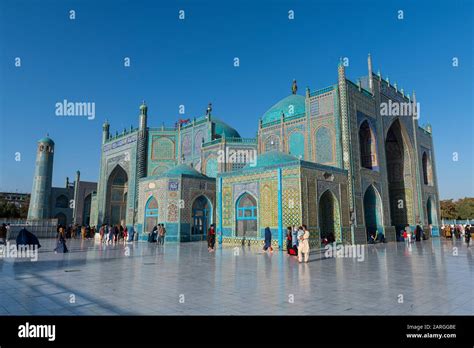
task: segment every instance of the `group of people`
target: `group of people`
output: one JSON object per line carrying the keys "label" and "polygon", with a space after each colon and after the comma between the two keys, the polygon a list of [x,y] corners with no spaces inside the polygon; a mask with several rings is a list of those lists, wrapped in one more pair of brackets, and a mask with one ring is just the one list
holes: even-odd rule
{"label": "group of people", "polygon": [[71,224],[66,227],[63,225],[59,224],[57,228],[57,232],[58,234],[61,228],[64,230],[64,238],[69,239],[75,239],[79,238],[84,239],[93,239],[95,235],[95,227],[88,225],[83,225],[81,226],[77,224]]}
{"label": "group of people", "polygon": [[166,233],[166,229],[164,225],[165,224],[159,224],[154,226],[148,238],[148,242],[153,243],[157,242],[157,245],[164,245]]}
{"label": "group of people", "polygon": [[299,262],[303,262],[303,255],[304,257],[304,261],[306,264],[309,260],[310,249],[309,242],[310,233],[306,225],[302,225],[297,228],[294,225],[293,227],[289,226],[287,227],[286,242],[287,252],[289,255],[297,257]]}
{"label": "group of people", "polygon": [[120,224],[113,225],[109,224],[102,224],[99,230],[99,239],[101,243],[110,244],[127,241],[128,236],[128,232],[127,225],[123,226]]}
{"label": "group of people", "polygon": [[403,238],[406,244],[408,244],[414,241],[419,241],[427,239],[421,226],[421,224],[417,224],[414,231],[412,232],[410,225],[407,224],[404,229],[402,235]]}
{"label": "group of people", "polygon": [[441,230],[443,231],[443,235],[447,238],[452,239],[456,238],[455,239],[459,240],[463,237],[464,237],[466,244],[469,246],[472,235],[471,235],[474,231],[471,226],[470,224],[462,225],[460,224],[456,225],[450,224],[452,225],[445,225],[441,226]]}

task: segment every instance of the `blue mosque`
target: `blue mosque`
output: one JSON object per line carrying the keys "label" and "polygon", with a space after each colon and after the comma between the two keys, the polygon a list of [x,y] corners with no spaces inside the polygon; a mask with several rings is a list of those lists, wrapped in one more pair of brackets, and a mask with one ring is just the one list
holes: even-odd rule
{"label": "blue mosque", "polygon": [[[337,67],[335,84],[319,89],[307,89],[300,94],[295,80],[290,92],[259,117],[255,116],[256,138],[244,138],[219,115],[214,114],[210,103],[204,115],[190,120],[181,120],[171,127],[149,125],[148,106],[143,102],[139,109],[138,126],[112,135],[107,120],[102,126],[100,174],[97,183],[82,183],[78,173],[73,184],[67,182],[65,188],[51,188],[54,142],[48,137],[39,140],[34,181],[29,214],[30,219],[61,218],[64,223],[85,223],[98,226],[104,223],[127,225],[129,230],[133,228],[139,240],[145,240],[155,224],[163,223],[167,231],[166,240],[170,242],[203,241],[210,225],[215,224],[219,242],[229,244],[263,244],[264,229],[270,226],[275,247],[284,247],[284,234],[287,226],[307,225],[311,235],[310,244],[318,248],[322,238],[330,237],[341,243],[366,243],[372,233],[383,234],[387,241],[396,241],[404,226],[420,224],[435,237],[438,232],[439,199],[431,125],[418,125],[416,93],[409,94],[373,70],[370,54],[367,61],[368,72],[355,82],[348,80],[342,61]],[[397,113],[387,114],[380,109],[388,104],[415,110],[411,117]],[[71,199],[75,202],[73,208],[63,205]],[[57,208],[57,200],[62,195],[62,204],[63,208]]]}

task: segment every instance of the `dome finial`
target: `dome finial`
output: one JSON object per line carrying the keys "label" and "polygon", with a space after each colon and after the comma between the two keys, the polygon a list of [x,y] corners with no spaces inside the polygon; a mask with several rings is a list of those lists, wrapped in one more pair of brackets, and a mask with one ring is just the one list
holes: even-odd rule
{"label": "dome finial", "polygon": [[210,116],[212,111],[212,104],[210,101],[206,110],[206,116]]}
{"label": "dome finial", "polygon": [[294,94],[295,95],[298,89],[297,84],[297,83],[296,79],[293,79],[292,88],[292,94]]}

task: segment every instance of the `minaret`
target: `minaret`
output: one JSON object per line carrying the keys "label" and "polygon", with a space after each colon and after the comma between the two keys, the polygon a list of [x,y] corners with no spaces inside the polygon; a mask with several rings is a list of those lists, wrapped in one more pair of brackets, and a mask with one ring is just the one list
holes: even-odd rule
{"label": "minaret", "polygon": [[54,142],[48,135],[38,141],[37,153],[36,157],[35,170],[28,214],[28,220],[45,219],[51,218],[50,214],[51,200],[52,175],[53,171]]}
{"label": "minaret", "polygon": [[102,143],[103,144],[108,140],[109,136],[110,125],[106,119],[102,127],[103,130]]}
{"label": "minaret", "polygon": [[[81,171],[77,170],[74,184],[74,190],[73,197],[74,201],[73,216],[73,222],[76,223],[81,223],[81,225],[83,221],[78,221],[77,213],[76,209],[78,200],[79,192],[80,172]],[[82,219],[84,218],[82,215]]]}
{"label": "minaret", "polygon": [[[345,73],[345,68],[341,58],[338,68],[338,85],[340,104],[339,102],[342,133],[342,167],[348,171],[348,185],[349,205],[350,211],[355,213],[354,195],[353,178],[351,146],[350,116],[349,113],[348,106],[347,85]],[[351,228],[351,243],[355,243],[354,230],[352,225]]]}
{"label": "minaret", "polygon": [[372,61],[370,53],[368,55],[368,77],[369,89],[372,94],[374,93],[373,85],[372,66]]}
{"label": "minaret", "polygon": [[144,100],[140,108],[139,123],[139,127],[137,145],[137,166],[136,170],[137,174],[137,180],[146,176],[147,152],[147,107]]}

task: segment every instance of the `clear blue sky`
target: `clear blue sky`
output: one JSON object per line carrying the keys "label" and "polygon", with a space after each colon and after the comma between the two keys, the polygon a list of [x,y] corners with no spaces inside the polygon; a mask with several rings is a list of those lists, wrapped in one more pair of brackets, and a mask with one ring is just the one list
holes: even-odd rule
{"label": "clear blue sky", "polygon": [[[274,1],[118,1],[0,0],[0,191],[31,192],[37,139],[49,133],[56,143],[53,185],[63,186],[66,175],[73,179],[76,170],[80,168],[84,180],[97,181],[99,171],[101,124],[108,117],[113,132],[137,125],[139,104],[144,98],[149,106],[149,126],[172,125],[179,118],[178,105],[185,104],[188,118],[203,115],[208,102],[213,102],[213,113],[233,126],[244,136],[255,136],[259,117],[278,100],[289,94],[292,79],[297,78],[301,94],[307,85],[314,90],[336,83],[338,57],[349,57],[348,77],[354,80],[365,74],[367,52],[372,54],[374,67],[409,92],[415,89],[422,109],[421,123],[429,121],[433,127],[441,199],[474,196],[473,169],[473,1],[314,1]],[[83,117],[55,117],[55,103],[64,99],[96,103],[96,117],[93,121]],[[123,57],[131,57],[131,68],[123,67]],[[186,20],[178,20],[179,9],[185,10]],[[452,68],[452,57],[459,57],[459,67]],[[21,57],[22,68],[15,68],[15,57]],[[288,10],[295,10],[295,20],[288,20]],[[404,20],[397,20],[397,10],[404,10]],[[70,9],[76,10],[76,20],[69,20]],[[233,67],[234,57],[240,58],[240,68]],[[459,152],[459,161],[453,162],[453,152]],[[15,161],[15,152],[21,152],[21,161]]]}

